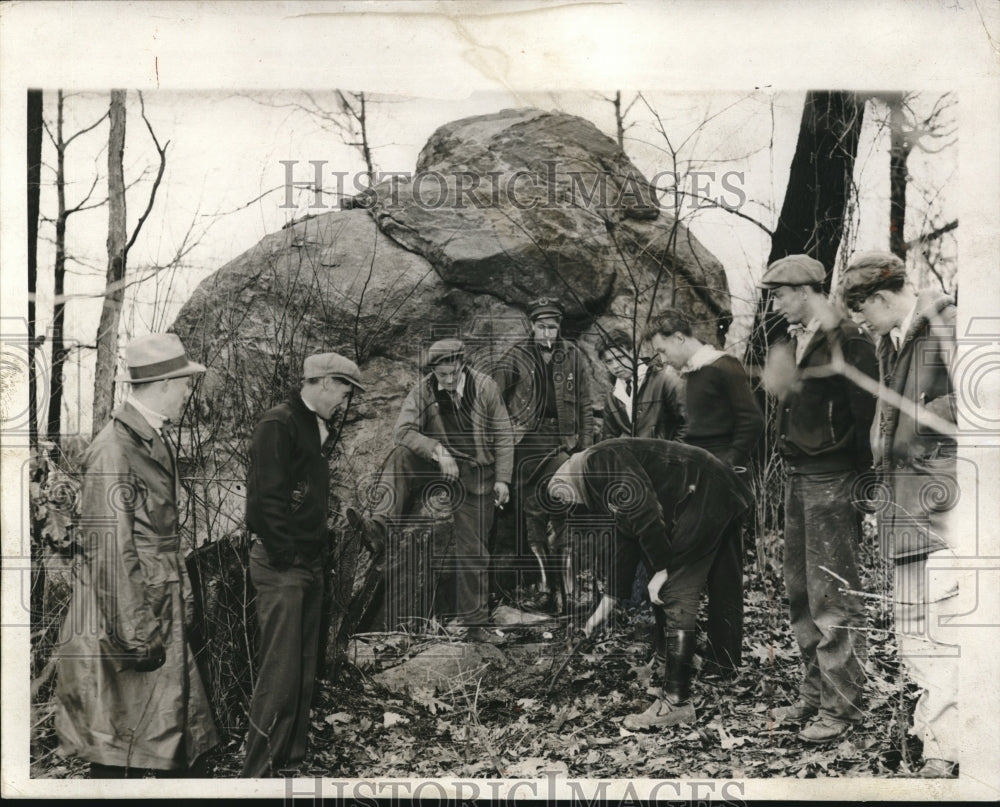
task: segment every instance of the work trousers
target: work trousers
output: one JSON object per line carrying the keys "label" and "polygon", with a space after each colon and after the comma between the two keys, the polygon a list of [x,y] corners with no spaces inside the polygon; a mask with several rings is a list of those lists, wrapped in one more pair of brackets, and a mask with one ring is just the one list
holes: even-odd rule
{"label": "work trousers", "polygon": [[[705,624],[706,642],[703,670],[728,674],[739,670],[742,660],[743,616],[742,532],[742,519],[737,519],[725,530],[707,573],[705,588],[708,596],[707,619]],[[653,607],[657,630],[654,639],[654,653],[660,657],[665,653],[664,632],[667,628],[666,618],[661,608]],[[648,582],[648,574],[641,570],[641,576]]]}
{"label": "work trousers", "polygon": [[805,668],[799,695],[805,703],[818,707],[821,716],[841,722],[856,723],[863,717],[860,710],[864,681],[863,663],[866,657],[865,616],[856,561],[856,551],[859,539],[859,521],[852,500],[852,486],[856,477],[855,472],[827,472],[811,474],[790,473],[786,487],[784,569],[791,623]]}
{"label": "work trousers", "polygon": [[435,539],[434,566],[439,576],[439,590],[444,591],[447,613],[458,623],[468,625],[483,624],[489,622],[489,587],[488,572],[490,557],[487,544],[495,509],[492,469],[482,469],[463,459],[458,460],[460,475],[458,480],[448,481],[442,477],[437,463],[425,459],[404,446],[396,446],[388,457],[382,473],[382,487],[391,494],[383,497],[373,517],[385,523],[390,520],[399,523],[400,518],[425,504],[435,516],[450,516],[453,521],[452,540],[445,546]]}
{"label": "work trousers", "polygon": [[959,646],[948,642],[958,640],[946,617],[968,612],[975,606],[964,602],[975,595],[971,579],[958,579],[961,573],[950,572],[928,573],[928,558],[939,559],[951,556],[950,550],[897,560],[894,569],[894,605],[899,654],[911,678],[922,690],[914,710],[912,732],[923,741],[923,757],[958,762],[961,739],[958,704]]}
{"label": "work trousers", "polygon": [[323,571],[321,558],[307,563],[298,557],[290,568],[280,570],[271,565],[263,545],[257,540],[250,551],[250,574],[256,593],[256,608],[260,630],[259,668],[251,707],[244,765],[241,776],[254,778],[278,775],[283,768],[293,768],[304,760],[310,709],[316,676],[323,591]]}

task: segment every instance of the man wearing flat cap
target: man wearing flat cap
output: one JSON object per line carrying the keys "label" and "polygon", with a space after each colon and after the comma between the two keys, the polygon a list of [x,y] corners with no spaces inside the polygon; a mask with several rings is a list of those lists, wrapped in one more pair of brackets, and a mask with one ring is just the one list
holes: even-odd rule
{"label": "man wearing flat cap", "polygon": [[773,309],[789,323],[790,342],[774,345],[768,357],[768,378],[783,378],[785,382],[772,389],[780,399],[777,421],[778,445],[786,467],[784,573],[792,625],[805,667],[797,702],[773,711],[777,721],[808,724],[797,735],[803,741],[816,744],[837,741],[861,720],[866,649],[865,620],[856,555],[860,534],[857,479],[872,466],[869,432],[875,409],[875,396],[831,368],[836,358],[872,379],[877,373],[873,342],[861,327],[836,312],[821,289],[826,275],[823,264],[807,255],[792,255],[771,263],[760,284],[771,291]]}
{"label": "man wearing flat cap", "polygon": [[[435,559],[446,564],[443,579],[449,618],[446,627],[459,636],[482,637],[481,626],[489,622],[488,553],[487,539],[497,506],[507,504],[513,461],[513,436],[507,412],[493,379],[466,364],[464,343],[450,337],[435,342],[428,348],[425,365],[429,372],[411,389],[401,408],[393,433],[395,446],[383,466],[380,484],[386,491],[374,505],[372,519],[363,525],[375,544],[385,542],[390,521],[397,523],[421,501],[424,490],[445,479],[451,494],[446,504],[453,519],[453,543]],[[348,518],[356,525],[359,517],[349,509]]]}
{"label": "man wearing flat cap", "polygon": [[[594,423],[588,376],[582,354],[574,344],[560,335],[563,311],[557,300],[542,297],[530,303],[527,310],[531,331],[529,338],[517,341],[504,353],[493,373],[510,414],[515,436],[515,497],[519,525],[523,524],[528,545],[541,566],[543,606],[552,604],[551,591],[546,591],[550,576],[556,582],[565,572],[566,535],[559,508],[550,504],[546,489],[551,476],[571,454],[585,449],[594,443]],[[552,521],[551,542],[548,526]]]}
{"label": "man wearing flat cap", "polygon": [[251,441],[247,497],[247,524],[253,539],[250,552],[250,576],[256,590],[256,608],[260,627],[259,666],[250,715],[242,777],[268,777],[297,766],[304,759],[318,655],[324,568],[327,535],[329,420],[354,389],[363,390],[358,365],[338,353],[320,353],[304,358],[301,390],[263,414],[257,424]]}
{"label": "man wearing flat cap", "polygon": [[962,592],[974,590],[953,571],[928,572],[928,561],[947,562],[960,550],[954,519],[959,493],[956,476],[956,400],[949,362],[954,356],[956,309],[953,299],[931,289],[918,292],[908,283],[904,262],[892,253],[872,252],[854,256],[841,281],[844,300],[879,339],[877,349],[882,385],[893,395],[880,397],[874,430],[876,475],[889,495],[878,515],[883,557],[893,558],[895,619],[900,657],[922,692],[914,710],[913,732],[922,739],[924,763],[918,775],[927,778],[954,777],[963,734],[958,705],[958,658],[949,642],[949,616],[969,610],[960,599]]}
{"label": "man wearing flat cap", "polygon": [[176,458],[164,431],[178,422],[191,391],[192,378],[207,368],[188,359],[179,338],[173,334],[152,334],[134,339],[126,348],[127,372],[116,379],[132,385],[126,402],[112,412],[111,420],[94,439],[83,457],[78,533],[83,550],[71,601],[60,635],[57,665],[55,728],[61,752],[89,761],[91,778],[127,778],[185,776],[218,740],[206,693],[184,630],[193,602],[178,530]]}

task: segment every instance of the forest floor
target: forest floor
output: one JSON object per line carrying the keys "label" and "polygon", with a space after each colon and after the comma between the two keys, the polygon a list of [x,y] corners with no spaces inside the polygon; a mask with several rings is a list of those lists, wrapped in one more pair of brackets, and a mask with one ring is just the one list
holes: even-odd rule
{"label": "forest floor", "polygon": [[[906,733],[915,693],[900,671],[888,615],[884,575],[873,561],[864,568],[868,625],[868,647],[865,719],[840,741],[827,746],[808,746],[796,738],[798,726],[773,723],[770,710],[796,700],[800,668],[780,579],[772,563],[762,570],[752,562],[746,567],[744,662],[738,678],[722,685],[695,678],[693,692],[698,716],[694,724],[633,734],[621,725],[626,714],[642,711],[653,699],[636,679],[636,669],[649,658],[649,608],[623,609],[588,652],[574,652],[549,693],[549,683],[566,658],[568,620],[552,619],[532,626],[499,627],[489,635],[506,660],[468,669],[438,688],[416,687],[400,695],[377,682],[377,673],[402,663],[430,645],[425,635],[369,634],[363,637],[371,664],[347,666],[337,682],[321,681],[312,715],[309,754],[299,773],[338,778],[541,778],[547,775],[600,779],[883,777],[910,776],[919,765],[919,750]],[[84,764],[54,756],[49,704],[39,704],[35,710],[32,776],[72,779],[86,774]],[[208,766],[216,778],[237,777],[242,761],[242,732],[233,731],[226,745],[212,753]]]}

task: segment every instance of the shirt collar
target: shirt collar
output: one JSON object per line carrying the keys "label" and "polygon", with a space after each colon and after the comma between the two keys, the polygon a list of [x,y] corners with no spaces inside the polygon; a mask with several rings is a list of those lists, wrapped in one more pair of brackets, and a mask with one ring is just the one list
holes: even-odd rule
{"label": "shirt collar", "polygon": [[436,389],[445,392],[454,399],[460,402],[464,394],[467,376],[466,369],[463,367],[458,376],[455,390],[444,390],[437,382],[435,377],[435,383]]}
{"label": "shirt collar", "polygon": [[683,367],[682,366],[678,372],[682,375],[696,371],[707,365],[712,363],[725,354],[721,351],[708,344],[704,344],[690,357]]}
{"label": "shirt collar", "polygon": [[627,381],[631,381],[632,377],[625,379],[617,378],[614,386],[613,395],[624,403],[627,409],[631,403],[632,397],[642,385],[649,368],[647,363],[640,363],[637,368],[635,376],[636,385],[633,389],[631,394],[627,393],[626,388]]}
{"label": "shirt collar", "polygon": [[157,433],[161,433],[164,426],[168,421],[166,417],[160,413],[153,410],[144,404],[131,394],[127,395],[127,402],[140,413],[146,421]]}
{"label": "shirt collar", "polygon": [[889,336],[895,349],[898,351],[910,328],[915,317],[919,301],[918,299],[911,308],[905,318],[895,327],[890,330]]}

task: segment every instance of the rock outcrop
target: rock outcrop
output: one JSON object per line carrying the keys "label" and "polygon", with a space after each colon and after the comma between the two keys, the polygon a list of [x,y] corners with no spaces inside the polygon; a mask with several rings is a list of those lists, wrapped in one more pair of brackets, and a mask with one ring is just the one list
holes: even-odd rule
{"label": "rock outcrop", "polygon": [[[193,355],[211,368],[196,397],[199,408],[183,469],[194,479],[230,481],[200,495],[207,507],[194,526],[203,541],[214,530],[233,528],[244,476],[246,444],[258,415],[293,389],[303,356],[319,350],[335,350],[359,360],[369,391],[354,398],[341,430],[334,481],[339,499],[359,499],[391,447],[391,432],[403,397],[418,377],[421,348],[448,334],[467,339],[475,364],[487,371],[507,340],[528,332],[522,309],[529,299],[544,294],[559,297],[569,309],[564,330],[579,341],[594,366],[595,405],[608,382],[592,351],[600,329],[645,317],[674,302],[696,319],[701,336],[716,343],[729,318],[729,298],[723,266],[679,223],[657,205],[650,185],[613,142],[587,120],[528,108],[461,120],[442,126],[423,147],[412,179],[385,181],[346,210],[311,217],[270,235],[203,282],[179,314],[173,327]],[[213,496],[227,517],[212,521]]]}

